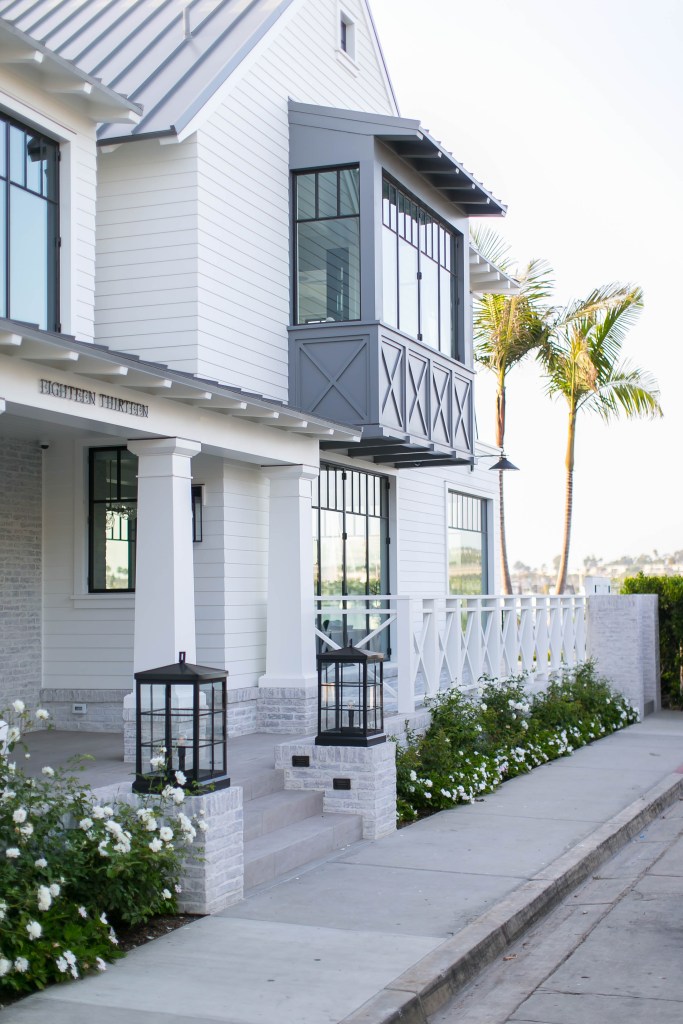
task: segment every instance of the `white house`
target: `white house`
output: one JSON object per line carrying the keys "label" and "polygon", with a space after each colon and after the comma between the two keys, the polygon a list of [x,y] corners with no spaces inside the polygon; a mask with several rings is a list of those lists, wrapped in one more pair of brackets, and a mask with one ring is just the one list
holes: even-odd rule
{"label": "white house", "polygon": [[[119,731],[134,671],[174,662],[178,657],[229,670],[229,731],[310,732],[314,721],[316,628],[336,642],[367,635],[383,622],[376,595],[428,598],[496,590],[493,538],[497,481],[476,446],[470,294],[514,286],[469,247],[468,217],[503,214],[505,208],[418,122],[401,118],[366,0],[124,0],[100,5],[84,0],[0,0],[0,231],[0,705],[16,696],[48,706],[61,727]],[[395,622],[375,637],[391,661],[402,640]]]}

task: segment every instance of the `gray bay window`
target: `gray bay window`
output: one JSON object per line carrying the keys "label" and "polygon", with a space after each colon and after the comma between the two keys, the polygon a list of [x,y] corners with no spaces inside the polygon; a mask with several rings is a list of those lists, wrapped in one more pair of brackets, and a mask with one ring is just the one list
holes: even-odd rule
{"label": "gray bay window", "polygon": [[34,324],[45,330],[59,330],[58,315],[58,260],[59,256],[58,195],[58,168],[59,148],[56,142],[0,114],[0,292],[0,316]]}
{"label": "gray bay window", "polygon": [[296,324],[302,324],[358,320],[360,316],[360,248],[359,167],[348,167],[295,174],[296,246]]}
{"label": "gray bay window", "polygon": [[382,239],[383,279],[383,309],[385,322],[452,357],[457,358],[455,318],[456,278],[456,234],[428,210],[386,177],[383,180]]}

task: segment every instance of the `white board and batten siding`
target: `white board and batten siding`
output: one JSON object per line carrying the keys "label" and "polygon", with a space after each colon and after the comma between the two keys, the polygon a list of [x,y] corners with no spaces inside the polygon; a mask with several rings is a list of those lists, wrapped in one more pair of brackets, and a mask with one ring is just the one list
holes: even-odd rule
{"label": "white board and batten siding", "polygon": [[211,113],[183,143],[162,145],[155,141],[132,141],[99,156],[96,340],[171,366],[283,400],[288,398],[288,340],[291,276],[289,182],[288,99],[391,114],[395,111],[362,2],[344,3],[344,12],[355,19],[355,63],[338,51],[339,7],[337,0],[309,0],[297,4],[272,28],[211,101]]}
{"label": "white board and batten siding", "polygon": [[96,166],[95,124],[56,95],[46,92],[27,78],[13,72],[11,65],[2,65],[0,69],[0,105],[10,116],[56,140],[60,147],[60,220],[59,229],[62,242],[60,253],[60,316],[62,331],[85,341],[92,341],[94,335],[95,268]]}

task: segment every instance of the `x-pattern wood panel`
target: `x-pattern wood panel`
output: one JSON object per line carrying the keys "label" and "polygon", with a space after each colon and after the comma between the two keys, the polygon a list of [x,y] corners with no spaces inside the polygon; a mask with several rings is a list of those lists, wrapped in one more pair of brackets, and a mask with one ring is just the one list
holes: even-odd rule
{"label": "x-pattern wood panel", "polygon": [[404,430],[404,417],[403,400],[404,382],[403,378],[404,370],[405,350],[397,346],[390,344],[384,341],[381,348],[381,358],[385,385],[386,389],[381,402],[382,423],[392,425],[391,410],[393,410],[395,417],[394,425]]}
{"label": "x-pattern wood panel", "polygon": [[446,444],[451,444],[450,416],[451,418],[450,388],[451,374],[441,367],[432,364],[431,376],[432,386],[432,392],[431,439]]}
{"label": "x-pattern wood panel", "polygon": [[361,419],[366,419],[367,411],[360,408],[354,391],[344,386],[343,379],[358,356],[362,354],[366,346],[365,340],[360,340],[352,346],[344,362],[334,371],[329,367],[324,365],[312,352],[312,346],[302,347],[301,352],[319,372],[326,381],[316,398],[309,402],[311,412],[318,410],[325,398],[334,390],[348,403]]}
{"label": "x-pattern wood panel", "polygon": [[411,434],[418,434],[429,437],[428,392],[426,384],[428,367],[428,361],[414,356],[408,356],[408,408],[407,417],[408,429]]}
{"label": "x-pattern wood panel", "polygon": [[465,380],[461,380],[454,377],[453,397],[454,401],[454,418],[453,441],[454,446],[465,451],[470,451],[472,447],[471,442],[470,427],[471,383]]}

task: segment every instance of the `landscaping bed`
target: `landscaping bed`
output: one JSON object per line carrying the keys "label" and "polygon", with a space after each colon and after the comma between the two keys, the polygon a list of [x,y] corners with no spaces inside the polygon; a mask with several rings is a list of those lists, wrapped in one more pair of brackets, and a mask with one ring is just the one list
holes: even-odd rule
{"label": "landscaping bed", "polygon": [[424,736],[408,734],[408,743],[397,750],[397,818],[400,825],[462,803],[471,803],[494,790],[507,780],[557,758],[570,755],[575,749],[638,721],[638,712],[603,680],[598,678],[593,664],[588,662],[571,670],[565,670],[541,693],[530,695],[525,675],[502,680],[483,679],[476,693],[467,695],[456,689],[441,693],[427,703],[432,715],[431,725]]}

